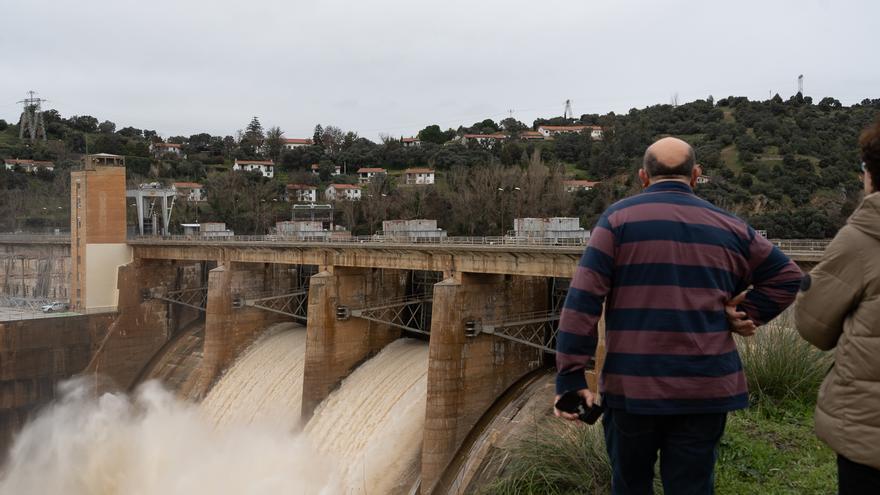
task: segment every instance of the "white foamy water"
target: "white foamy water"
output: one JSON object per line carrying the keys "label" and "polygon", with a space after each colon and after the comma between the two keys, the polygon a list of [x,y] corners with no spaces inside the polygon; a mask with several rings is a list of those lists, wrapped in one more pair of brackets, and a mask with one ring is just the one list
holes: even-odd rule
{"label": "white foamy water", "polygon": [[294,323],[279,323],[268,329],[266,334],[250,346],[210,391],[200,406],[208,419],[216,425],[224,428],[234,424],[270,423],[293,430],[298,426],[301,416],[303,377],[306,339],[306,329]]}
{"label": "white foamy water", "polygon": [[319,407],[304,431],[320,451],[336,460],[342,485],[348,494],[390,494],[407,493],[418,477],[425,411],[428,358],[428,347],[425,343],[410,339],[401,339],[392,343],[377,355],[356,369]]}
{"label": "white foamy water", "polygon": [[177,399],[154,382],[148,382],[131,397],[121,394],[106,394],[96,398],[86,378],[63,384],[61,398],[28,424],[16,439],[0,478],[0,495],[49,494],[80,495],[216,495],[336,494],[342,491],[334,485],[331,465],[311,448],[303,436],[291,434],[286,426],[254,425],[217,429],[207,422],[196,407]]}

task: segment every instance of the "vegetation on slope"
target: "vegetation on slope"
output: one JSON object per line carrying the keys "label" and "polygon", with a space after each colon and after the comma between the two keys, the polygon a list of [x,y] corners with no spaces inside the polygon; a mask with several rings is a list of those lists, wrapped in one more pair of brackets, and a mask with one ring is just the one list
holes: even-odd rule
{"label": "vegetation on slope", "polygon": [[[285,183],[303,183],[323,186],[331,182],[355,182],[354,172],[360,167],[381,166],[391,171],[386,181],[369,190],[360,204],[340,205],[337,221],[360,235],[376,231],[383,218],[438,217],[450,233],[496,235],[511,228],[511,216],[578,216],[587,228],[611,202],[640,190],[634,176],[646,146],[659,136],[674,135],[690,140],[711,183],[699,185],[699,194],[744,217],[773,237],[829,237],[840,227],[859,200],[857,136],[880,109],[880,99],[845,107],[831,97],[817,103],[799,94],[783,101],[778,95],[767,101],[751,101],[741,97],[699,100],[679,106],[658,105],[622,114],[584,115],[577,119],[537,119],[530,127],[509,117],[497,123],[489,119],[446,131],[433,124],[420,131],[421,146],[406,146],[398,139],[386,137],[379,144],[332,126],[316,126],[311,145],[285,151],[282,145],[283,131],[275,126],[265,129],[256,117],[234,136],[214,136],[206,133],[169,137],[164,141],[181,144],[184,157],[150,157],[149,143],[160,139],[156,131],[127,127],[117,130],[115,123],[88,116],[62,117],[56,110],[45,111],[49,141],[35,144],[18,140],[18,126],[0,123],[0,158],[28,158],[56,161],[56,175],[64,175],[86,150],[126,155],[130,182],[186,180],[207,182],[209,197],[227,198],[240,181],[224,179],[234,159],[273,158],[279,166],[274,180],[253,177],[244,182],[261,201],[245,201],[232,210],[215,204],[183,206],[180,221],[199,219],[225,221],[239,233],[266,233],[278,219],[288,219],[288,208],[277,204]],[[16,178],[0,170],[0,187],[10,193],[0,196],[0,230],[32,229],[41,225],[58,226],[42,210],[46,201],[62,195],[66,181],[52,176]],[[558,135],[553,141],[520,141],[517,135],[542,124],[576,124],[602,125],[605,138],[596,141],[579,134]],[[438,170],[438,187],[418,190],[398,186],[403,168],[426,166]],[[596,189],[566,196],[560,185],[563,177],[603,181]],[[453,138],[468,133],[492,134],[501,132],[511,136],[504,142],[462,144]],[[498,192],[498,188],[542,191],[541,201],[524,202],[513,193]],[[486,202],[474,207],[456,207],[463,200],[462,183]],[[348,175],[332,177],[335,165],[341,166]],[[56,184],[52,189],[41,188],[39,181]],[[318,174],[311,173],[311,165],[318,164]]]}

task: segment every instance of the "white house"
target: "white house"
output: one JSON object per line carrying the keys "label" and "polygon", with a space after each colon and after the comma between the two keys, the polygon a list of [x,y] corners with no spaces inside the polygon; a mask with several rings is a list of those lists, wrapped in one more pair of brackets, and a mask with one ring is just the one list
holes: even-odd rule
{"label": "white house", "polygon": [[344,184],[330,184],[325,191],[325,199],[332,201],[342,200],[355,201],[361,200],[362,191],[358,185]]}
{"label": "white house", "polygon": [[284,138],[283,141],[283,148],[290,150],[300,147],[309,146],[313,143],[312,139],[308,138]]}
{"label": "white house", "polygon": [[572,193],[581,190],[588,191],[594,188],[599,182],[584,180],[564,180],[563,185],[566,191],[567,192]]}
{"label": "white house", "polygon": [[484,145],[503,142],[504,140],[508,139],[509,135],[502,133],[496,133],[494,134],[465,134],[455,139],[466,145],[470,142],[474,141],[481,145]]}
{"label": "white house", "polygon": [[408,137],[406,138],[401,138],[401,142],[404,147],[412,147],[419,146],[421,145],[421,141],[416,137]]}
{"label": "white house", "polygon": [[376,177],[380,175],[384,175],[388,172],[383,168],[359,168],[357,172],[359,179],[359,184],[367,184],[371,182]]}
{"label": "white house", "polygon": [[236,159],[232,169],[234,171],[243,171],[258,172],[267,178],[272,178],[274,175],[274,161],[270,160],[240,160]]}
{"label": "white house", "polygon": [[540,125],[537,130],[539,132],[546,138],[551,138],[556,135],[567,133],[583,133],[589,130],[591,139],[596,140],[600,140],[603,136],[603,132],[601,126],[581,125],[555,126],[556,125]]}
{"label": "white house", "polygon": [[705,175],[701,175],[697,178],[696,183],[699,184],[707,184],[711,182],[711,177]]}
{"label": "white house", "polygon": [[435,171],[427,168],[411,168],[405,170],[404,174],[405,178],[405,184],[410,185],[431,185],[435,183]]}
{"label": "white house", "polygon": [[207,200],[207,196],[201,184],[193,182],[175,182],[173,186],[179,197],[191,202],[201,202]]}
{"label": "white house", "polygon": [[50,161],[42,161],[26,159],[4,159],[4,163],[6,170],[13,170],[17,167],[23,171],[29,173],[34,173],[41,168],[50,171],[54,171],[54,163]]}
{"label": "white house", "polygon": [[151,153],[156,157],[160,157],[167,154],[172,154],[178,157],[180,157],[182,153],[181,149],[182,145],[180,144],[159,142],[157,143],[151,143],[149,148]]}
{"label": "white house", "polygon": [[[336,176],[341,175],[342,171],[342,167],[339,165],[335,165],[334,170],[331,174],[332,176]],[[312,164],[311,166],[311,170],[313,174],[318,175],[320,170],[320,168],[319,164]]]}
{"label": "white house", "polygon": [[317,200],[317,187],[303,184],[287,184],[286,189],[286,201],[291,201],[291,199],[297,202],[302,202],[315,203]]}

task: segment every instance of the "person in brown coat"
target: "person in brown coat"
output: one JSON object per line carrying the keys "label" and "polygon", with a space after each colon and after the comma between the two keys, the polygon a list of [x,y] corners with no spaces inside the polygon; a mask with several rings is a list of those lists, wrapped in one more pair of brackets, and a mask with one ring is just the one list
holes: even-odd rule
{"label": "person in brown coat", "polygon": [[863,132],[860,138],[865,198],[828,246],[821,261],[804,280],[796,302],[795,317],[797,329],[803,338],[822,350],[834,350],[834,363],[820,388],[815,414],[816,434],[838,454],[839,494],[880,494],[880,255],[880,142],[880,120]]}

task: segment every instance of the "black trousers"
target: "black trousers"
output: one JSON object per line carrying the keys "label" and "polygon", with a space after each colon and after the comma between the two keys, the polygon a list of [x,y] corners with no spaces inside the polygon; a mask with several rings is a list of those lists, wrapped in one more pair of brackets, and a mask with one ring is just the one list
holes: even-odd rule
{"label": "black trousers", "polygon": [[839,484],[839,495],[873,495],[880,494],[880,470],[861,464],[852,461],[842,455],[838,455],[837,459]]}
{"label": "black trousers", "polygon": [[607,449],[612,467],[612,495],[640,495],[653,493],[654,468],[659,453],[661,478],[665,495],[705,495],[714,493],[714,468],[717,457],[717,448],[726,424],[727,413],[676,415],[645,415],[631,414],[619,409],[607,409],[603,421]]}

